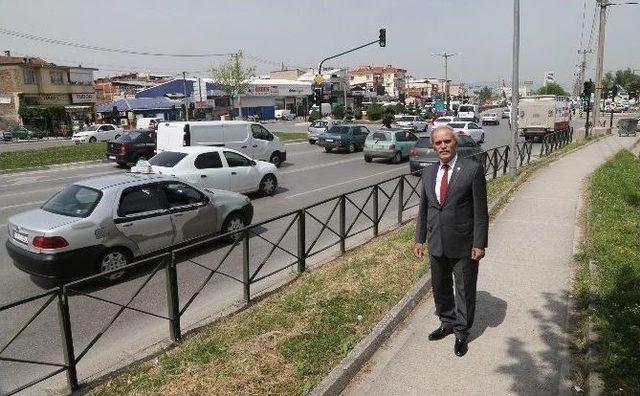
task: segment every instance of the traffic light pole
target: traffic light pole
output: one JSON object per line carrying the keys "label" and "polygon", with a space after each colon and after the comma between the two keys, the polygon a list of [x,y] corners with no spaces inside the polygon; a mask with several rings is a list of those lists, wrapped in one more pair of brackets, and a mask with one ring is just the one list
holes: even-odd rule
{"label": "traffic light pole", "polygon": [[318,74],[321,75],[322,73],[322,67],[325,61],[333,59],[360,49],[371,45],[376,44],[380,41],[376,40],[362,45],[343,52],[326,58],[321,61],[318,68]]}

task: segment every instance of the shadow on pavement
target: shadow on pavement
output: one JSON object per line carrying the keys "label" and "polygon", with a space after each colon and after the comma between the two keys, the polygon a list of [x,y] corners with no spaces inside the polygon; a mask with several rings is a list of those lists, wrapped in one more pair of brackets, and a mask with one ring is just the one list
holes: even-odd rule
{"label": "shadow on pavement", "polygon": [[476,308],[476,317],[468,339],[470,343],[481,336],[488,327],[495,328],[502,324],[506,316],[507,302],[501,299],[496,297],[485,291],[480,291],[477,293]]}

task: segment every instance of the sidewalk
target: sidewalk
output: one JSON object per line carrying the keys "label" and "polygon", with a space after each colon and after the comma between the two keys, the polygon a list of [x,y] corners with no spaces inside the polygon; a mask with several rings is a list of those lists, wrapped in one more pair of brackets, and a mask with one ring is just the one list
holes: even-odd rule
{"label": "sidewalk", "polygon": [[619,150],[631,146],[640,138],[613,135],[560,159],[538,173],[520,189],[490,227],[487,257],[481,261],[479,274],[476,319],[470,335],[469,352],[462,359],[453,354],[454,337],[450,336],[441,341],[429,342],[426,335],[439,326],[431,296],[426,297],[344,391],[344,395],[556,395],[560,388],[560,377],[566,374],[567,303],[570,290],[572,254],[578,197],[583,179]]}

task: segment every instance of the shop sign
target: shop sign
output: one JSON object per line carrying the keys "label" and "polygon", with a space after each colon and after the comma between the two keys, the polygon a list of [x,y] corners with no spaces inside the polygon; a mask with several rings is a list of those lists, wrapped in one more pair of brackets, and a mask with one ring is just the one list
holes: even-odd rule
{"label": "shop sign", "polygon": [[0,104],[11,104],[11,97],[9,96],[4,96],[0,95]]}
{"label": "shop sign", "polygon": [[97,101],[97,97],[96,93],[79,93],[75,94],[72,94],[72,102],[75,103],[94,103]]}

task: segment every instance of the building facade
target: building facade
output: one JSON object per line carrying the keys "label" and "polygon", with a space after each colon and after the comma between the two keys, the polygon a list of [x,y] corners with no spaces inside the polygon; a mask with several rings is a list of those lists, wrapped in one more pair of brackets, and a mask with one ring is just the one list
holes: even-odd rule
{"label": "building facade", "polygon": [[72,125],[92,120],[94,116],[94,105],[96,101],[96,94],[93,84],[93,74],[97,69],[80,67],[60,66],[36,57],[17,57],[8,55],[0,57],[0,119],[5,123],[15,124],[20,123],[34,126],[54,135],[69,135]]}
{"label": "building facade", "polygon": [[370,91],[374,92],[380,89],[379,87],[383,87],[386,94],[393,97],[398,97],[405,92],[405,83],[407,70],[395,67],[391,65],[384,66],[359,66],[349,72],[350,85],[359,85],[364,87]]}

